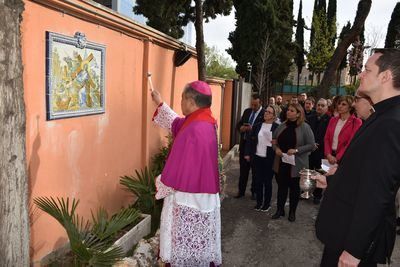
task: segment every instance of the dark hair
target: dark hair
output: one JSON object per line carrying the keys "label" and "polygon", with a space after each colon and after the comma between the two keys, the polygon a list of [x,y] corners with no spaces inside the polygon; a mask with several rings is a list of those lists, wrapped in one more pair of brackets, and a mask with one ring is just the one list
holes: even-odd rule
{"label": "dark hair", "polygon": [[189,85],[187,85],[184,90],[184,95],[189,98],[192,98],[197,106],[200,108],[207,108],[211,106],[212,102],[212,96],[210,95],[205,95],[200,93],[194,89]]}
{"label": "dark hair", "polygon": [[369,96],[362,92],[358,90],[357,90],[354,95],[354,99],[355,103],[358,99],[362,99],[362,98],[367,100],[370,104],[371,105],[373,105],[374,104]]}
{"label": "dark hair", "polygon": [[311,96],[309,97],[304,101],[310,101],[314,104],[313,105],[315,104],[315,100],[314,97]]}
{"label": "dark hair", "polygon": [[261,101],[260,95],[258,94],[253,94],[252,97],[253,101],[254,100],[260,99]]}
{"label": "dark hair", "polygon": [[400,89],[400,49],[394,48],[380,48],[372,50],[375,53],[379,53],[382,55],[377,59],[375,64],[379,67],[379,73],[383,72],[384,71],[389,70],[392,72],[393,80],[393,86]]}

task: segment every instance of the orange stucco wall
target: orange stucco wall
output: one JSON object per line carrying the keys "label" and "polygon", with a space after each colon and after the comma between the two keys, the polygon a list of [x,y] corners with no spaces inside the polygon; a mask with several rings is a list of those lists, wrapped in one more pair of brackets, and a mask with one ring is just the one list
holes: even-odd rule
{"label": "orange stucco wall", "polygon": [[232,147],[230,147],[231,137],[231,132],[230,134],[232,122],[231,121],[232,104],[233,92],[233,80],[228,80],[230,81],[226,81],[224,91],[224,100],[222,108],[222,116],[221,135],[222,150],[227,151]]}
{"label": "orange stucco wall", "polygon": [[[78,213],[89,220],[91,211],[103,205],[111,214],[132,201],[132,197],[120,188],[119,179],[121,175],[132,174],[134,170],[148,165],[150,159],[165,142],[166,131],[159,129],[150,122],[155,108],[148,91],[147,72],[152,72],[153,84],[161,93],[165,102],[169,104],[180,114],[180,101],[182,89],[187,82],[197,79],[197,62],[194,56],[181,67],[174,67],[173,62],[174,51],[180,44],[149,28],[140,26],[85,0],[72,0],[68,2],[52,0],[42,1],[46,4],[26,0],[21,27],[27,128],[26,141],[30,188],[30,201],[39,196],[69,197],[80,199]],[[94,115],[46,121],[46,41],[45,34],[46,30],[70,36],[79,31],[85,33],[88,40],[106,46],[105,69],[105,113]],[[41,212],[34,212],[31,230],[32,261],[37,263],[41,258],[67,242],[65,231],[53,218]],[[219,123],[221,112],[221,84],[211,83],[213,94],[213,103],[212,110]],[[90,12],[95,17],[111,18],[112,23],[93,21]],[[138,36],[132,36],[137,28]]]}

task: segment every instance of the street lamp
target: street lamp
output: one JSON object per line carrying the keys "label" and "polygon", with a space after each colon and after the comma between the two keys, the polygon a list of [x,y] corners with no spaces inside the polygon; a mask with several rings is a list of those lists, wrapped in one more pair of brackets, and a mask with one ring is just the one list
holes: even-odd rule
{"label": "street lamp", "polygon": [[252,66],[250,62],[247,62],[247,71],[249,71],[249,83],[251,83],[251,78]]}

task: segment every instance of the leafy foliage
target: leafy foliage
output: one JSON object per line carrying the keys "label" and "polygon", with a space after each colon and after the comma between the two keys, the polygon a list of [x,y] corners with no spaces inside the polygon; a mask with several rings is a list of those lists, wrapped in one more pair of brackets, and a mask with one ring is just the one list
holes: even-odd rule
{"label": "leafy foliage", "polygon": [[[294,55],[295,47],[292,41],[292,37],[294,21],[292,16],[293,6],[293,2],[289,0],[256,0],[252,1],[236,0],[234,1],[236,24],[236,30],[230,33],[228,38],[232,45],[227,51],[237,63],[236,70],[241,76],[246,76],[247,72],[247,62],[252,62],[253,81],[262,77],[265,81],[257,81],[256,86],[256,90],[261,91],[268,90],[275,81],[283,81],[289,72]],[[268,88],[263,88],[265,84]]]}
{"label": "leafy foliage", "polygon": [[358,79],[355,83],[356,84],[345,85],[344,87],[347,95],[354,95],[356,91],[359,86],[360,82]]}
{"label": "leafy foliage", "polygon": [[322,81],[318,88],[318,97],[328,97],[330,88],[333,83],[337,68],[338,68],[342,60],[347,49],[350,45],[360,34],[363,29],[365,22],[371,8],[372,0],[360,0],[358,4],[357,10],[353,25],[348,33],[341,41],[337,46],[334,52],[332,57],[326,67]]}
{"label": "leafy foliage", "polygon": [[79,266],[111,266],[121,259],[124,255],[123,251],[119,247],[113,246],[115,234],[122,229],[138,220],[139,214],[137,210],[131,208],[127,209],[123,209],[117,214],[113,216],[109,219],[106,211],[100,208],[95,216],[92,212],[93,223],[86,221],[76,213],[76,209],[80,201],[73,199],[71,203],[69,198],[59,198],[55,199],[51,197],[39,197],[34,199],[34,201],[38,208],[47,213],[58,221],[63,226],[67,233],[70,243],[71,250],[74,256],[75,263]]}
{"label": "leafy foliage", "polygon": [[212,48],[206,46],[205,48],[205,52],[206,66],[207,76],[224,78],[225,79],[234,79],[238,76],[234,69],[230,64],[229,59],[223,56],[214,45]]}
{"label": "leafy foliage", "polygon": [[183,27],[187,25],[189,21],[189,16],[185,13],[190,9],[191,1],[185,0],[176,0],[172,1],[156,0],[151,1],[141,0],[137,0],[136,5],[133,10],[137,14],[143,14],[148,20],[146,24],[172,37],[177,38],[181,38],[184,34]]}
{"label": "leafy foliage", "polygon": [[229,15],[232,8],[232,0],[194,0],[195,6],[192,5],[192,0],[177,0],[165,1],[159,0],[153,1],[137,0],[133,11],[137,14],[142,14],[149,19],[147,24],[175,38],[183,37],[183,31],[182,27],[187,25],[189,21],[194,22],[196,31],[196,46],[198,62],[199,78],[201,80],[205,80],[206,69],[205,66],[204,43],[203,26],[203,20],[208,22],[210,18],[213,19],[218,15]]}
{"label": "leafy foliage", "polygon": [[333,53],[331,46],[331,42],[330,33],[327,24],[326,13],[322,11],[318,11],[314,21],[314,39],[311,45],[309,53],[307,57],[309,65],[309,69],[318,74],[319,75],[324,71]]}
{"label": "leafy foliage", "polygon": [[337,0],[329,0],[327,14],[327,22],[329,29],[330,32],[332,49],[336,48],[335,47],[336,35],[337,35],[336,18]]}
{"label": "leafy foliage", "polygon": [[395,7],[392,13],[391,18],[391,19],[388,26],[387,33],[385,41],[385,48],[400,48],[400,2],[398,2]]}
{"label": "leafy foliage", "polygon": [[133,206],[138,209],[142,212],[147,214],[151,214],[152,218],[152,230],[153,234],[159,227],[159,221],[161,214],[162,204],[162,200],[156,200],[155,197],[156,191],[155,180],[155,176],[154,172],[145,167],[145,169],[139,171],[135,169],[136,176],[122,176],[120,179],[120,184],[125,187],[126,190],[130,192],[137,197],[137,199]]}
{"label": "leafy foliage", "polygon": [[172,145],[172,135],[168,134],[170,135],[166,136],[166,137],[168,141],[167,146],[165,146],[161,147],[158,153],[153,156],[152,160],[152,164],[151,168],[152,172],[156,175],[161,174],[162,171],[165,165],[166,161],[167,158]]}
{"label": "leafy foliage", "polygon": [[[297,22],[296,33],[295,37],[296,41],[296,55],[295,60],[298,72],[298,74],[300,74],[305,63],[304,54],[305,56],[304,45],[304,28],[305,24],[304,20],[302,16],[302,1],[300,1],[299,9],[298,13]],[[299,85],[299,80],[298,83]]]}

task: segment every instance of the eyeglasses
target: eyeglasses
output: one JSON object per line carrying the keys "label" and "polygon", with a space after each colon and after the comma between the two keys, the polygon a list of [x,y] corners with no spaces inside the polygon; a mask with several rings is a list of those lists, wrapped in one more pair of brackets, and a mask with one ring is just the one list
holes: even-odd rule
{"label": "eyeglasses", "polygon": [[372,106],[373,104],[370,98],[368,97],[361,96],[357,95],[354,96],[354,101],[357,102],[361,99],[364,99],[367,100]]}
{"label": "eyeglasses", "polygon": [[265,111],[266,114],[269,114],[274,115],[274,112],[269,111]]}
{"label": "eyeglasses", "polygon": [[327,105],[323,104],[317,104],[317,106],[321,107],[325,107]]}

